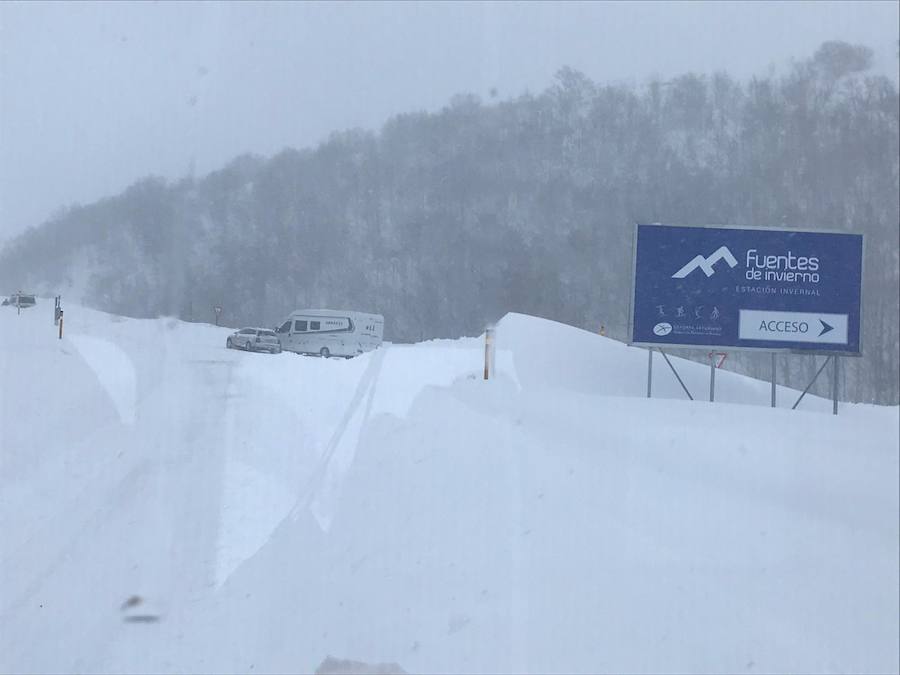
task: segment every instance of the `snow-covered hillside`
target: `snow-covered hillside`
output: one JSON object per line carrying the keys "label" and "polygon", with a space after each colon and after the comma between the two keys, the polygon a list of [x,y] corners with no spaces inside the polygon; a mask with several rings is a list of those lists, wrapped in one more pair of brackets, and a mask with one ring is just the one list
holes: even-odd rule
{"label": "snow-covered hillside", "polygon": [[[769,384],[719,372],[716,404],[688,401],[661,359],[654,369],[654,399],[645,399],[647,353],[558,323],[510,314],[498,326],[498,377],[483,382],[481,338],[389,346],[350,361],[241,353],[223,348],[228,329],[171,320],[128,320],[68,304],[64,339],[56,339],[50,302],[23,313],[0,312],[0,672],[310,672],[328,656],[399,664],[408,672],[897,672],[900,624],[898,601],[898,409],[846,404],[834,418],[828,401],[808,397],[799,411],[767,408]],[[679,360],[688,388],[703,397],[709,369]],[[781,389],[780,402],[789,407],[798,393]]]}

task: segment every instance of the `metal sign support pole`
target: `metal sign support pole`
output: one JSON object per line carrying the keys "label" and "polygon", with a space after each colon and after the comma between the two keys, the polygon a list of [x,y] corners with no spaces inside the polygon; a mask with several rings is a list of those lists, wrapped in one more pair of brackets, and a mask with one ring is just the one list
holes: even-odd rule
{"label": "metal sign support pole", "polygon": [[833,407],[833,415],[838,415],[838,399],[839,377],[839,358],[835,355],[833,358],[833,364],[832,371],[833,369],[832,385]]}
{"label": "metal sign support pole", "polygon": [[710,376],[709,399],[710,402],[714,402],[715,386],[715,375],[716,365],[715,360],[716,356],[714,352],[710,352]]}
{"label": "metal sign support pole", "polygon": [[821,373],[825,368],[828,364],[831,359],[836,357],[828,356],[825,361],[815,374],[812,380],[806,387],[803,391],[800,396],[792,407],[792,410],[797,408],[802,399],[813,385]]}
{"label": "metal sign support pole", "polygon": [[776,407],[776,355],[773,351],[771,354],[771,407],[774,408]]}
{"label": "metal sign support pole", "polygon": [[690,400],[694,400],[693,397],[682,380],[677,371],[670,361],[666,353],[660,348],[660,353],[662,354],[664,359],[669,366],[676,378]]}
{"label": "metal sign support pole", "polygon": [[648,363],[647,386],[647,398],[651,398],[652,378],[653,349],[651,347],[648,351]]}

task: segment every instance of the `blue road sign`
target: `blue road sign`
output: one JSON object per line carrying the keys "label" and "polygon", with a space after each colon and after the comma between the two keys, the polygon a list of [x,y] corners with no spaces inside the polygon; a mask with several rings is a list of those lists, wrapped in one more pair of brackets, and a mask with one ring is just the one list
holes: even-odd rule
{"label": "blue road sign", "polygon": [[799,351],[859,355],[863,240],[862,234],[724,227],[685,227],[658,225],[636,225],[633,291],[630,328],[632,343],[648,346],[709,347]]}

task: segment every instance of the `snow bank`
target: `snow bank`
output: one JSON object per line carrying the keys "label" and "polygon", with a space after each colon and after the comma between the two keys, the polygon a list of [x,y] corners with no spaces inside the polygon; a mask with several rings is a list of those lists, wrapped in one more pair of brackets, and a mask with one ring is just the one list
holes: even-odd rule
{"label": "snow bank", "polygon": [[[716,404],[689,401],[659,361],[651,400],[645,399],[646,352],[553,322],[511,314],[498,324],[498,376],[482,381],[482,338],[388,346],[350,361],[240,353],[223,349],[228,329],[166,320],[128,320],[68,305],[64,340],[55,339],[50,302],[26,312],[0,315],[0,672],[311,672],[332,653],[418,672],[609,672],[898,671],[898,660],[898,408],[846,405],[835,418],[828,402],[813,398],[805,410],[768,409],[768,384],[720,371]],[[677,360],[688,386],[704,392],[708,368]]]}

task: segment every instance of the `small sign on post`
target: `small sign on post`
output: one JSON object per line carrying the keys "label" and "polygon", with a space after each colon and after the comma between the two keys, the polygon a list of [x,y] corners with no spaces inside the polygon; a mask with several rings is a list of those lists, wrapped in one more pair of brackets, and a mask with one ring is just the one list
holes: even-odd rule
{"label": "small sign on post", "polygon": [[218,326],[219,324],[219,318],[222,311],[222,307],[220,306],[214,306],[215,318],[215,325]]}
{"label": "small sign on post", "polygon": [[728,353],[711,351],[708,355],[710,362],[710,375],[709,398],[710,403],[715,401],[715,371],[722,367]]}

